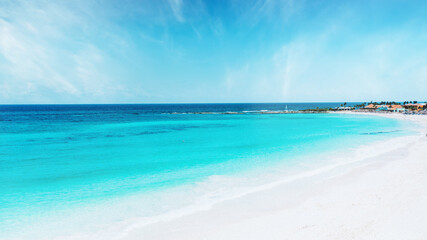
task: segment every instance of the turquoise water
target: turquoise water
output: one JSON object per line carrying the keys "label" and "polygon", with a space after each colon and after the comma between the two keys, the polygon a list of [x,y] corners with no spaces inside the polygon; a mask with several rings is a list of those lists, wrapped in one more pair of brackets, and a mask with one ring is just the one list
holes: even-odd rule
{"label": "turquoise water", "polygon": [[[185,113],[206,110],[203,106],[119,106],[59,106],[55,107],[31,106],[3,106],[0,116],[0,222],[4,236],[9,236],[18,230],[29,229],[41,222],[55,221],[60,225],[55,215],[70,216],[69,208],[77,216],[88,216],[82,213],[104,204],[113,215],[121,211],[120,220],[133,217],[149,217],[190,204],[201,194],[194,192],[193,186],[214,176],[237,176],[249,172],[261,172],[271,166],[294,166],[301,159],[317,154],[340,149],[352,148],[367,143],[408,133],[405,123],[393,119],[369,116],[358,116],[334,114],[255,114],[251,111],[284,109],[283,105],[267,105],[250,106],[230,105],[204,107],[213,112],[236,111],[252,113],[239,115],[219,114],[168,114],[174,112]],[[117,202],[125,202],[132,198],[132,209],[124,214]],[[158,198],[159,194],[168,196],[168,190],[175,193],[174,205],[166,198]],[[107,225],[109,221],[117,221],[117,216],[109,216],[101,207]],[[98,214],[94,209],[93,216]],[[90,224],[85,227],[91,229]]]}

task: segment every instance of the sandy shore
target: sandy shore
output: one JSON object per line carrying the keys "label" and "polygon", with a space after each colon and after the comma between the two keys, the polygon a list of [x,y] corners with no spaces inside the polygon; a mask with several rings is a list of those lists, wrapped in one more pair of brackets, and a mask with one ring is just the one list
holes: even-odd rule
{"label": "sandy shore", "polygon": [[211,209],[178,218],[170,221],[160,222],[141,227],[134,226],[127,229],[118,239],[246,239],[360,239],[409,240],[416,239],[423,240],[427,238],[427,116],[420,116],[396,114],[379,114],[383,116],[410,120],[418,126],[419,132],[417,136],[401,137],[382,143],[382,148],[386,150],[361,160],[331,167],[324,171],[304,177],[231,200],[216,204]]}

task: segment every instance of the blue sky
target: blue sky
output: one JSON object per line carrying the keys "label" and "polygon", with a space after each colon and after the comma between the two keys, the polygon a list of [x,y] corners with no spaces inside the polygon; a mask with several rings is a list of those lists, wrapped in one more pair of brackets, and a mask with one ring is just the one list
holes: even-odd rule
{"label": "blue sky", "polygon": [[8,1],[0,0],[0,103],[156,103],[179,102],[301,102],[324,101],[427,100],[427,1],[361,1],[233,0],[228,1],[184,0],[98,1],[82,0],[34,1],[18,0]]}

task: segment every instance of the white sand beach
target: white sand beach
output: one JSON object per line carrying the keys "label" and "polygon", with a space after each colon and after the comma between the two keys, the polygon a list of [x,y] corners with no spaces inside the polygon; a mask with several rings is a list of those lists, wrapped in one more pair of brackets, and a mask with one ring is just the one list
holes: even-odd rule
{"label": "white sand beach", "polygon": [[395,138],[371,147],[366,158],[355,161],[349,161],[345,164],[330,166],[322,170],[308,174],[293,181],[275,185],[238,198],[218,203],[209,209],[167,221],[158,222],[150,225],[129,227],[118,239],[231,239],[318,239],[347,239],[422,240],[427,238],[427,116],[392,114],[380,114],[382,116],[405,119],[419,125],[419,135]]}

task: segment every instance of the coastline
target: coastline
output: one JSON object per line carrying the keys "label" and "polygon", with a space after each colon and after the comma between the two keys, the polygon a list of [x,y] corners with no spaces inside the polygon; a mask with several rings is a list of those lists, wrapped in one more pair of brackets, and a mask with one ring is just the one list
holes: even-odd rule
{"label": "coastline", "polygon": [[[95,202],[82,208],[69,209],[61,215],[46,218],[38,224],[30,225],[23,231],[9,231],[1,239],[124,239],[251,239],[251,234],[244,235],[262,225],[258,236],[254,233],[254,239],[263,239],[265,234],[270,239],[283,239],[299,229],[312,233],[305,227],[308,219],[302,219],[300,224],[293,228],[290,224],[295,216],[289,217],[289,213],[297,211],[303,216],[312,216],[312,211],[301,210],[302,205],[307,208],[314,207],[303,203],[323,196],[323,191],[337,186],[339,182],[348,183],[354,176],[358,177],[361,170],[366,168],[376,170],[389,162],[395,161],[393,153],[391,159],[386,156],[393,152],[398,152],[398,156],[407,156],[398,148],[404,148],[420,139],[420,132],[424,137],[427,124],[423,116],[375,113],[355,113],[361,115],[375,115],[380,124],[358,125],[354,140],[347,142],[341,140],[331,142],[323,153],[322,148],[310,146],[319,152],[300,157],[293,155],[295,166],[286,161],[245,172],[240,175],[213,175],[204,181],[198,182],[194,185],[188,185],[165,192],[160,192],[147,198],[143,195],[136,194],[118,198],[113,202]],[[170,206],[170,210],[151,215],[129,214],[132,208],[136,208]],[[380,119],[380,117],[390,117],[402,120],[397,129],[390,131],[386,128],[388,119]],[[317,219],[335,215],[331,208],[329,212],[315,214]],[[346,114],[342,119],[365,119],[364,117],[350,116],[348,112],[335,112]],[[103,215],[103,211],[110,208],[117,213]],[[254,220],[256,226],[240,226]],[[341,119],[341,116],[332,114],[323,115]],[[265,218],[272,215],[278,215],[275,220]],[[280,223],[286,224],[286,230],[282,230],[283,226],[275,226]],[[410,125],[417,122],[416,132]],[[318,238],[306,235],[300,239]],[[179,205],[180,201],[188,201],[187,204]],[[342,196],[331,196],[333,200]],[[162,201],[163,197],[171,201]],[[328,229],[331,234],[335,230]],[[346,212],[342,208],[339,212]],[[346,180],[334,180],[343,178]],[[314,206],[319,204],[315,201]]]}
{"label": "coastline", "polygon": [[427,234],[420,219],[427,217],[427,209],[423,206],[427,198],[427,190],[423,185],[427,180],[427,161],[427,141],[426,137],[427,121],[426,116],[395,114],[361,113],[348,112],[343,114],[367,114],[409,120],[417,124],[420,132],[416,136],[400,137],[390,140],[390,150],[364,159],[335,166],[289,182],[278,183],[242,196],[215,204],[210,208],[177,218],[144,226],[133,225],[127,227],[125,231],[114,239],[138,239],[142,236],[147,239],[298,239],[420,239]]}
{"label": "coastline", "polygon": [[341,111],[337,112],[331,112],[329,113],[341,114],[362,115],[367,115],[383,117],[392,118],[402,120],[410,121],[419,125],[419,128],[420,132],[427,131],[427,115],[411,114],[396,113],[384,112],[369,112],[349,111]]}

